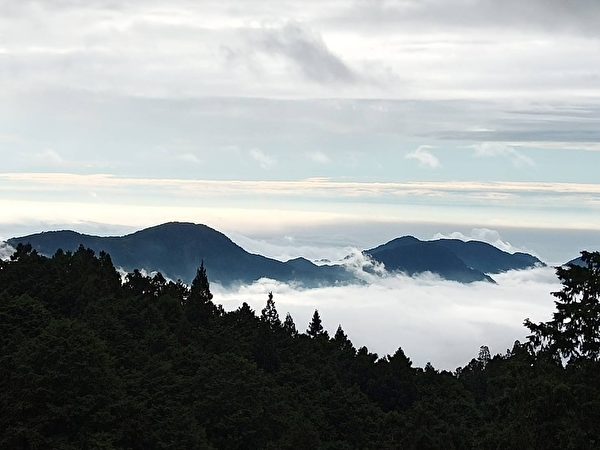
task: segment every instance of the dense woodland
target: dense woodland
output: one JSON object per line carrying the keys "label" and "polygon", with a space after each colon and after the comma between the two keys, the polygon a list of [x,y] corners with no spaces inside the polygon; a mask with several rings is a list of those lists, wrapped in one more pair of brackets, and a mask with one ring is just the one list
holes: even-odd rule
{"label": "dense woodland", "polygon": [[556,312],[551,322],[537,324],[525,321],[532,334],[528,340],[493,358],[485,346],[471,362],[452,373],[431,367],[416,368],[400,348],[393,355],[378,356],[364,347],[356,349],[340,327],[333,337],[324,331],[317,311],[310,324],[295,324],[289,315],[281,318],[270,295],[263,311],[254,311],[245,303],[229,313],[213,301],[206,272],[202,266],[190,287],[165,280],[160,274],[148,278],[134,270],[123,283],[108,254],[81,249],[73,253],[58,252],[51,258],[43,257],[22,244],[10,260],[0,263],[0,449],[351,449],[417,448],[422,449],[587,449],[600,448],[600,254],[583,252],[584,265],[556,269],[564,288],[556,294]]}

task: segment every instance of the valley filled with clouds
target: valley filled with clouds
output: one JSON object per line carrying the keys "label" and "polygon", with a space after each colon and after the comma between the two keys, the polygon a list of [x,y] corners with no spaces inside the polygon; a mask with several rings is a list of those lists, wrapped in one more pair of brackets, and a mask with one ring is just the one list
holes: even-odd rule
{"label": "valley filled with clouds", "polygon": [[315,309],[319,310],[325,329],[333,335],[340,323],[356,347],[366,346],[381,356],[394,353],[400,346],[416,365],[423,367],[430,361],[436,368],[453,370],[476,357],[481,345],[488,345],[493,353],[503,353],[512,346],[515,340],[524,341],[529,332],[523,325],[524,318],[530,318],[533,322],[549,320],[554,308],[554,301],[550,293],[561,287],[551,267],[493,275],[498,284],[484,282],[464,284],[442,280],[432,274],[413,277],[390,275],[383,277],[372,277],[363,285],[304,289],[265,279],[250,285],[245,285],[233,290],[213,286],[216,303],[222,303],[226,310],[237,309],[245,300],[258,314],[265,304],[268,292],[272,292],[281,317],[290,312],[300,332],[306,329]]}

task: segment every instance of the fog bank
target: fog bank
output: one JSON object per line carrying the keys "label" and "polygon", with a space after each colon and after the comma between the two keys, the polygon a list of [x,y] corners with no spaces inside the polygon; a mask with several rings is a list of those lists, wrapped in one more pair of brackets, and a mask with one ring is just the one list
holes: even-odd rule
{"label": "fog bank", "polygon": [[300,332],[305,330],[314,310],[319,310],[325,328],[332,335],[340,323],[356,347],[366,346],[381,356],[392,353],[400,346],[417,366],[423,366],[429,361],[438,369],[454,369],[467,363],[476,355],[481,345],[488,345],[493,353],[505,352],[517,339],[522,340],[528,335],[522,321],[526,318],[536,321],[549,319],[554,308],[553,298],[550,293],[559,289],[560,285],[552,268],[546,267],[495,275],[496,285],[483,282],[468,285],[442,280],[432,275],[425,275],[415,278],[399,275],[372,278],[368,284],[310,289],[303,289],[266,279],[231,290],[213,285],[214,301],[223,305],[228,310],[236,309],[246,300],[259,315],[266,302],[268,292],[273,291],[277,308],[281,317],[290,312]]}

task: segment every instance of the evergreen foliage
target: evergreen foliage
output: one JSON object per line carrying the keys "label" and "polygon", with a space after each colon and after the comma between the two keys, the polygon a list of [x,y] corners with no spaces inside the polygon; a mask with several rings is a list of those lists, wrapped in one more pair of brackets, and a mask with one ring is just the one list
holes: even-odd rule
{"label": "evergreen foliage", "polygon": [[322,336],[326,336],[326,332],[323,327],[322,322],[318,310],[315,310],[312,318],[308,328],[306,332],[307,335],[312,338],[316,338]]}
{"label": "evergreen foliage", "polygon": [[[563,283],[555,318],[547,327],[534,328],[531,343],[516,343],[510,351],[492,357],[485,345],[471,362],[454,373],[436,370],[432,365],[416,369],[400,347],[393,355],[379,356],[362,347],[356,350],[340,325],[330,340],[316,310],[306,334],[299,334],[289,313],[281,326],[271,294],[260,318],[246,303],[228,313],[213,303],[206,272],[202,265],[191,288],[157,274],[150,277],[134,271],[122,282],[107,253],[97,256],[82,247],[74,252],[58,252],[51,258],[40,256],[29,246],[20,246],[11,260],[0,262],[0,449],[163,449],[170,448],[201,449],[481,449],[494,448],[545,449],[594,449],[600,446],[600,367],[594,345],[592,316],[598,297],[598,254],[589,254],[586,270],[561,269],[558,273]],[[580,325],[567,327],[569,317]],[[570,355],[568,362],[556,356]],[[546,345],[537,344],[548,337]]]}
{"label": "evergreen foliage", "polygon": [[192,326],[198,326],[204,324],[218,313],[218,309],[212,301],[213,295],[210,290],[210,285],[204,265],[203,261],[198,269],[197,273],[191,285],[187,298],[184,298],[185,312],[187,319]]}
{"label": "evergreen foliage", "polygon": [[600,357],[600,253],[583,251],[581,255],[582,266],[576,265],[568,265],[564,267],[557,267],[557,275],[563,286],[562,290],[552,293],[556,298],[556,310],[551,321],[544,323],[535,324],[526,319],[525,324],[532,333],[530,337],[531,343],[536,349],[545,351],[556,358],[583,359],[598,361]]}
{"label": "evergreen foliage", "polygon": [[273,298],[273,293],[269,291],[267,303],[265,307],[261,312],[261,320],[265,323],[272,329],[276,329],[281,327],[282,325],[278,312],[277,312]]}
{"label": "evergreen foliage", "polygon": [[283,328],[290,336],[294,337],[298,335],[298,331],[297,330],[294,322],[293,319],[289,313],[287,313],[283,324]]}

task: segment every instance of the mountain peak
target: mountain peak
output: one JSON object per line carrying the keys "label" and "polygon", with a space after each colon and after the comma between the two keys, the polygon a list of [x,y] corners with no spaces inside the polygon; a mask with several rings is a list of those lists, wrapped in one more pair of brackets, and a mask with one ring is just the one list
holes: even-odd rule
{"label": "mountain peak", "polygon": [[365,252],[376,260],[383,263],[388,270],[397,271],[413,274],[429,271],[438,274],[444,278],[463,282],[480,281],[493,281],[487,274],[499,273],[510,270],[531,268],[543,264],[537,257],[524,253],[518,253],[512,254],[505,252],[486,242],[472,240],[467,242],[456,239],[441,239],[429,241],[422,241],[411,236],[403,236]]}
{"label": "mountain peak", "polygon": [[[350,281],[354,277],[340,265],[317,265],[305,258],[295,258],[285,262],[249,253],[222,233],[206,225],[174,221],[153,226],[123,236],[103,237],[86,235],[69,230],[45,232],[8,240],[8,244],[15,248],[19,243],[30,243],[40,254],[53,255],[58,248],[68,251],[74,251],[81,245],[97,252],[104,251],[110,254],[115,264],[129,270],[136,268],[159,271],[170,278],[191,282],[200,263],[204,262],[211,281],[226,284],[251,282],[266,277],[284,281],[293,281],[308,285],[324,285]],[[491,280],[486,274],[531,267],[543,263],[533,256],[524,253],[508,254],[484,242],[443,239],[432,241],[422,241],[412,236],[406,235],[364,252],[383,264],[389,270],[414,274],[429,271],[448,279],[463,282]]]}
{"label": "mountain peak", "polygon": [[41,233],[8,240],[13,247],[21,243],[30,243],[40,254],[53,255],[59,248],[68,251],[74,251],[81,245],[97,252],[104,251],[110,254],[114,264],[128,270],[132,270],[136,268],[159,271],[170,278],[190,282],[195,275],[197,268],[203,261],[211,281],[227,285],[239,282],[246,283],[266,277],[289,282],[293,281],[308,285],[334,284],[351,280],[353,276],[340,266],[320,267],[303,258],[298,258],[286,263],[259,255],[251,254],[236,244],[224,234],[206,225],[187,222],[169,222],[143,229],[128,235],[116,237],[103,237],[83,235],[72,231],[62,231],[50,233]]}

